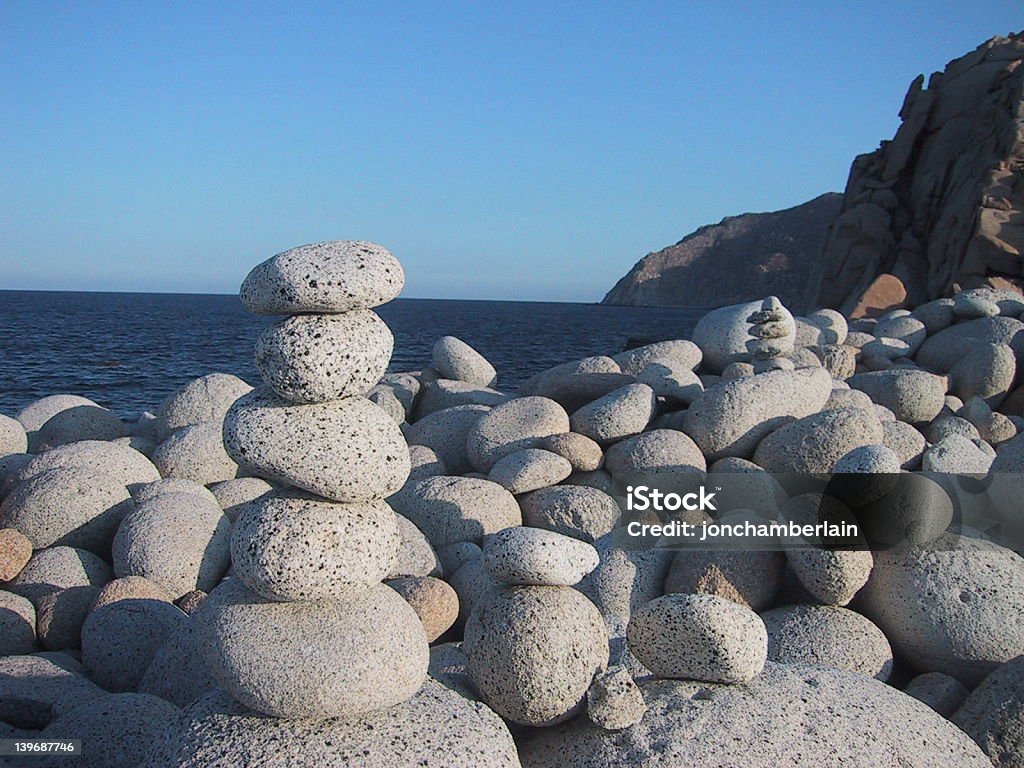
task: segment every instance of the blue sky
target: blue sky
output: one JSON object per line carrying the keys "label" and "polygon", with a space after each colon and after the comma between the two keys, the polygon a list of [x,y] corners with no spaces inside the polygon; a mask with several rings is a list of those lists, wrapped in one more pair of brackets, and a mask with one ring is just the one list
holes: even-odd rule
{"label": "blue sky", "polygon": [[233,292],[250,267],[286,247],[323,239],[368,239],[387,245],[406,266],[408,297],[597,301],[637,259],[727,215],[788,207],[844,185],[851,160],[894,132],[903,95],[913,76],[940,68],[990,37],[1024,28],[1024,11],[1017,2],[867,3],[596,2],[148,3],[52,3],[4,1],[0,15],[0,288]]}

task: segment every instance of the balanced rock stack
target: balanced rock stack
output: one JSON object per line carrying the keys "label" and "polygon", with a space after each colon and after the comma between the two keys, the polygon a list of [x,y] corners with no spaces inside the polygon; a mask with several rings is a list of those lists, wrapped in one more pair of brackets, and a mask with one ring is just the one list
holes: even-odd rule
{"label": "balanced rock stack", "polygon": [[387,250],[371,243],[344,241],[306,245],[280,254],[254,268],[242,285],[241,299],[256,314],[287,315],[266,329],[256,344],[256,363],[266,385],[237,400],[224,419],[224,444],[231,457],[248,472],[286,486],[246,504],[233,527],[231,546],[234,575],[212,592],[205,606],[205,656],[211,672],[226,692],[247,707],[278,718],[321,718],[359,715],[400,704],[418,692],[426,676],[429,646],[419,617],[399,594],[381,583],[397,557],[400,539],[397,518],[383,499],[402,487],[410,471],[409,450],[398,426],[385,411],[364,397],[385,373],[393,348],[393,336],[372,308],[393,299],[404,285],[403,268]]}

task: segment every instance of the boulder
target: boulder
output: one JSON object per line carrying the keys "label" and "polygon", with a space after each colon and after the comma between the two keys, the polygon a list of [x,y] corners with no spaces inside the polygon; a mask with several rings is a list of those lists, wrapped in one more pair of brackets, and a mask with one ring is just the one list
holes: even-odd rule
{"label": "boulder", "polygon": [[671,550],[637,546],[625,528],[619,528],[597,539],[593,544],[599,555],[599,564],[576,587],[597,606],[609,625],[624,627],[635,609],[662,595],[665,579],[676,553]]}
{"label": "boulder", "polygon": [[313,603],[268,601],[247,590],[237,579],[226,579],[211,593],[199,611],[205,637],[200,647],[211,674],[233,698],[253,709],[271,716],[290,719],[356,716],[401,704],[415,694],[425,679],[429,653],[423,626],[415,611],[395,591],[381,584],[353,594],[346,600]]}
{"label": "boulder", "polygon": [[297,766],[345,766],[349,768],[379,768],[383,766],[445,766],[449,768],[520,768],[515,743],[501,719],[484,705],[470,701],[432,679],[427,681],[412,698],[387,710],[342,718],[314,719],[279,719],[252,712],[219,690],[189,706],[180,719],[164,721],[164,736],[156,743],[151,768],[230,768],[245,764],[259,765],[263,768],[293,768]]}
{"label": "boulder", "polygon": [[1004,344],[982,344],[968,349],[964,355],[949,371],[950,391],[965,401],[973,397],[980,397],[992,408],[998,407],[1011,390],[1016,377],[1017,365],[1015,353],[1010,347]]}
{"label": "boulder", "polygon": [[781,474],[808,474],[833,472],[838,461],[854,449],[881,443],[883,438],[882,426],[875,415],[855,407],[845,407],[825,411],[798,419],[781,427],[765,437],[758,445],[753,457],[754,462],[770,472]]}
{"label": "boulder", "polygon": [[565,458],[576,472],[587,472],[597,470],[603,465],[604,457],[601,447],[594,440],[581,434],[572,432],[565,432],[544,437],[539,442],[538,447],[556,454]]}
{"label": "boulder", "polygon": [[522,523],[520,508],[514,496],[497,483],[475,478],[447,476],[437,476],[416,482],[409,490],[390,499],[395,511],[407,518],[420,529],[432,545],[439,546],[461,541],[471,541],[479,544],[485,535]]}
{"label": "boulder", "polygon": [[688,435],[680,431],[667,429],[655,429],[633,437],[627,438],[611,446],[605,454],[605,468],[620,484],[645,484],[664,489],[671,485],[692,480],[694,476],[701,477],[707,467],[704,457],[697,445]]}
{"label": "boulder", "polygon": [[764,550],[734,551],[684,549],[676,552],[664,584],[664,593],[709,594],[727,599],[756,612],[764,610],[772,606],[780,588],[786,560],[781,552]]}
{"label": "boulder", "polygon": [[1006,662],[989,674],[967,698],[950,719],[977,743],[997,768],[1017,768],[1024,764],[1024,657],[1018,657]]}
{"label": "boulder", "polygon": [[506,488],[510,493],[520,494],[556,484],[569,477],[573,469],[571,463],[566,459],[552,452],[537,448],[527,448],[508,454],[495,463],[488,474],[488,479]]}
{"label": "boulder", "polygon": [[456,591],[445,581],[429,576],[411,577],[388,581],[387,584],[406,600],[419,617],[423,625],[427,640],[432,643],[452,627],[459,615],[459,600]]}
{"label": "boulder", "polygon": [[152,454],[152,460],[163,477],[186,479],[205,485],[232,479],[238,475],[239,467],[226,451],[224,446],[222,424],[218,422],[207,422],[200,424],[181,428],[156,447]]}
{"label": "boulder", "polygon": [[443,378],[462,381],[484,387],[493,387],[498,379],[494,366],[476,350],[458,338],[451,336],[444,336],[435,343],[432,349],[433,366]]}
{"label": "boulder", "polygon": [[957,679],[938,672],[931,672],[918,675],[911,680],[904,689],[904,693],[913,697],[926,704],[939,714],[948,719],[958,710],[971,692]]}
{"label": "boulder", "polygon": [[689,340],[670,340],[657,342],[627,350],[612,357],[618,365],[622,373],[638,377],[646,366],[652,362],[665,363],[692,371],[700,365],[703,353],[697,344]]}
{"label": "boulder", "polygon": [[407,445],[399,428],[385,412],[364,398],[354,397],[322,403],[292,405],[261,388],[238,400],[230,409],[224,423],[223,435],[226,452],[244,469],[269,479],[292,485],[336,501],[355,502],[387,497],[401,488],[409,474],[410,460]]}
{"label": "boulder", "polygon": [[303,313],[339,313],[372,308],[389,302],[400,293],[404,285],[404,272],[400,263],[388,250],[377,244],[361,241],[329,241],[299,246],[278,254],[253,268],[241,285],[240,298],[250,312],[263,315],[291,315]]}
{"label": "boulder", "polygon": [[5,582],[14,579],[28,563],[32,556],[33,548],[32,541],[19,531],[12,528],[1,528],[0,533],[0,582]]}
{"label": "boulder", "polygon": [[32,653],[36,646],[36,610],[31,601],[25,597],[0,589],[0,656]]}
{"label": "boulder", "polygon": [[523,586],[571,586],[578,583],[599,564],[598,551],[589,544],[561,534],[542,529],[519,526],[505,529],[489,536],[483,549],[483,566],[494,580],[508,584]]}
{"label": "boulder", "polygon": [[572,431],[586,435],[601,444],[608,444],[643,431],[654,417],[656,405],[656,398],[653,391],[648,385],[636,383],[617,389],[574,412],[570,419]]}
{"label": "boulder", "polygon": [[986,541],[946,534],[924,546],[877,552],[871,576],[861,593],[860,607],[867,616],[883,630],[896,652],[918,670],[943,672],[972,687],[1002,663],[1024,653],[1024,562],[1018,554]]}
{"label": "boulder", "polygon": [[41,425],[33,437],[33,449],[39,452],[63,445],[84,440],[109,441],[125,436],[125,426],[119,417],[108,409],[97,405],[81,404],[62,409]]}
{"label": "boulder", "polygon": [[789,422],[819,412],[832,390],[832,379],[824,368],[790,371],[774,371],[740,379],[729,380],[708,389],[687,410],[684,425],[685,431],[695,442],[709,461],[725,457],[751,458],[759,442],[777,428]]}
{"label": "boulder", "polygon": [[915,358],[919,365],[939,373],[949,372],[963,357],[965,351],[993,344],[1008,345],[1016,355],[1024,352],[1024,323],[1009,317],[982,318],[956,324],[929,337],[922,345]]}
{"label": "boulder", "polygon": [[410,445],[426,446],[433,450],[439,459],[451,474],[462,474],[473,469],[467,453],[467,439],[468,435],[482,415],[488,412],[491,408],[481,405],[462,405],[434,412],[412,424],[404,434]]}
{"label": "boulder", "polygon": [[224,512],[225,516],[233,522],[244,509],[245,505],[273,491],[274,486],[261,478],[251,477],[244,477],[219,482],[211,484],[209,489]]}
{"label": "boulder", "polygon": [[[70,394],[58,394],[41,398],[32,402],[19,411],[15,418],[22,426],[27,442],[27,451],[35,453],[40,451],[38,430],[50,419],[65,410],[78,407],[100,408],[95,402],[87,398]],[[15,437],[16,442],[20,445],[20,441]]]}
{"label": "boulder", "polygon": [[620,730],[630,727],[641,720],[647,709],[641,691],[626,668],[621,666],[615,666],[596,676],[587,694],[587,717],[594,724],[606,730]]}
{"label": "boulder", "polygon": [[452,408],[457,406],[474,404],[492,407],[509,401],[511,397],[494,389],[455,380],[439,379],[425,383],[418,401],[414,420],[418,421],[437,411]]}
{"label": "boulder", "polygon": [[772,662],[834,668],[865,675],[886,683],[892,671],[893,652],[885,636],[879,628],[859,613],[838,606],[787,605],[760,614],[768,633],[768,660]]}
{"label": "boulder", "polygon": [[51,721],[55,708],[69,706],[80,701],[105,697],[106,693],[77,670],[73,659],[59,654],[51,654],[51,659],[38,655],[17,655],[0,657],[0,721],[20,728],[40,730]]}
{"label": "boulder", "polygon": [[858,592],[867,582],[873,566],[873,556],[869,550],[835,550],[812,547],[788,549],[786,556],[787,564],[806,592],[814,599],[826,605],[844,606],[850,603]]}
{"label": "boulder", "polygon": [[622,515],[617,501],[606,493],[592,487],[568,485],[543,488],[520,497],[519,502],[522,512],[522,523],[529,526],[554,531],[590,543],[610,532],[617,527]]}
{"label": "boulder", "polygon": [[200,615],[180,623],[160,646],[146,670],[138,686],[139,692],[158,696],[181,708],[187,707],[197,700],[219,688],[203,660],[200,645],[204,637],[200,623],[204,618]]}
{"label": "boulder", "polygon": [[[384,501],[343,504],[320,499],[269,495],[250,503],[237,520],[230,533],[230,552],[234,575],[256,594],[274,601],[311,601],[343,598],[380,582],[394,566],[399,547],[400,533],[394,513]],[[208,591],[216,582],[198,587]]]}
{"label": "boulder", "polygon": [[82,627],[101,590],[94,586],[79,586],[51,591],[37,598],[36,625],[39,641],[43,648],[52,651],[65,651],[80,648]]}
{"label": "boulder", "polygon": [[62,546],[55,546],[35,552],[27,564],[20,572],[17,577],[5,585],[6,589],[28,598],[34,603],[45,594],[55,590],[81,586],[101,586],[110,581],[113,576],[110,566],[96,555],[85,550]]}
{"label": "boulder", "polygon": [[514,399],[481,416],[467,432],[465,444],[470,463],[480,472],[488,472],[502,458],[519,450],[538,447],[542,438],[569,431],[569,416],[559,404],[545,397],[529,396]]}
{"label": "boulder", "polygon": [[61,446],[34,457],[23,465],[16,473],[16,481],[21,482],[46,470],[67,467],[79,467],[103,472],[115,478],[130,489],[133,485],[149,483],[162,479],[159,471],[147,457],[132,448],[115,443],[89,440]]}
{"label": "boulder", "polygon": [[[691,337],[703,354],[703,367],[713,373],[721,373],[725,367],[734,362],[750,362],[752,356],[747,345],[755,339],[751,334],[752,324],[750,317],[762,310],[763,302],[759,300],[750,302],[722,307],[706,313],[697,323]],[[792,353],[796,337],[796,323],[791,314],[782,307],[783,319],[779,324],[779,335],[772,340],[779,342],[783,353]]]}
{"label": "boulder", "polygon": [[898,420],[914,424],[929,422],[939,414],[945,404],[946,380],[925,371],[905,369],[892,369],[881,371],[875,371],[854,375],[848,381],[849,385],[868,394],[874,402],[890,409]]}
{"label": "boulder", "polygon": [[546,726],[568,719],[581,709],[594,675],[606,667],[608,660],[608,637],[600,614],[588,599],[572,588],[555,586],[535,587],[509,587],[492,591],[475,607],[466,625],[463,646],[469,672],[482,700],[500,715],[521,725]]}
{"label": "boulder", "polygon": [[165,440],[178,429],[208,422],[222,422],[229,408],[235,401],[254,390],[249,384],[234,375],[222,373],[211,373],[190,381],[167,397],[158,410],[153,430],[157,439],[161,441]]}

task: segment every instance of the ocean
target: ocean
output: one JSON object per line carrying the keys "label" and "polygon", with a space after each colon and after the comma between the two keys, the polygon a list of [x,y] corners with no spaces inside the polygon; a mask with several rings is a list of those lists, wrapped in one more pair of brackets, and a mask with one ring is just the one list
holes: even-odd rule
{"label": "ocean", "polygon": [[[260,331],[273,320],[248,314],[236,295],[0,291],[0,412],[12,416],[32,400],[51,394],[70,393],[88,397],[125,418],[157,409],[164,397],[191,379],[212,372],[232,373],[255,385],[259,380],[251,350]],[[535,372],[579,357],[622,351],[630,337],[686,338],[704,310],[602,306],[598,304],[399,299],[377,309],[395,335],[392,371],[416,370],[430,364],[432,344],[443,335],[456,335],[484,354],[499,371],[498,389],[512,389]]]}

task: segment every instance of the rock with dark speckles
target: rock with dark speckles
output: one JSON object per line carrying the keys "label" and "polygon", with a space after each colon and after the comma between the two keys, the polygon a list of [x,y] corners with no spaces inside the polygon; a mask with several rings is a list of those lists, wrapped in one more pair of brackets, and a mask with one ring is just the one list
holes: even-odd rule
{"label": "rock with dark speckles", "polygon": [[740,683],[750,681],[761,672],[766,661],[768,641],[764,623],[755,612],[730,600],[714,595],[695,595],[678,593],[659,598],[633,612],[627,631],[627,641],[630,649],[640,662],[657,677],[700,680],[708,682]]}
{"label": "rock with dark speckles", "polygon": [[357,715],[398,705],[413,695],[426,678],[429,650],[422,622],[406,601],[389,587],[379,584],[340,600],[289,603],[268,601],[246,589],[237,579],[226,579],[209,596],[198,612],[205,637],[200,646],[211,673],[235,699],[258,711],[280,718],[316,718]]}
{"label": "rock with dark speckles", "polygon": [[302,313],[338,313],[361,309],[369,309],[386,303],[398,296],[404,285],[404,272],[398,260],[382,246],[365,241],[329,241],[299,246],[278,254],[253,268],[243,282],[240,291],[241,300],[250,312],[265,315],[286,315]]}
{"label": "rock with dark speckles", "polygon": [[511,527],[488,536],[483,551],[484,565],[491,577],[506,584],[544,586],[570,586],[576,584],[597,567],[599,560],[597,550],[589,544],[561,534],[539,528],[521,527]]}
{"label": "rock with dark speckles", "polygon": [[622,514],[618,504],[612,496],[598,489],[581,485],[559,485],[546,487],[524,495],[519,499],[524,524],[534,527],[546,529],[588,542],[592,542],[615,529],[620,521]]}
{"label": "rock with dark speckles", "polygon": [[476,350],[458,338],[451,336],[444,336],[435,343],[432,349],[434,367],[443,378],[462,381],[485,387],[492,387],[496,384],[497,374],[492,364]]}
{"label": "rock with dark speckles", "polygon": [[296,315],[277,322],[265,330],[257,340],[255,348],[256,365],[264,381],[280,397],[295,403],[317,403],[349,396],[365,395],[380,379],[386,371],[394,346],[393,336],[387,325],[371,310],[357,310],[336,315]]}
{"label": "rock with dark speckles", "polygon": [[544,437],[569,431],[569,416],[561,405],[547,397],[529,396],[514,399],[496,407],[481,416],[466,433],[467,455],[471,463],[478,471],[487,472],[502,458],[519,450],[538,447]]}
{"label": "rock with dark speckles", "polygon": [[523,725],[548,726],[570,718],[581,709],[594,675],[606,667],[609,655],[609,641],[602,617],[594,605],[579,592],[569,587],[508,587],[490,592],[474,609],[466,626],[463,645],[468,670],[483,701],[505,718]]}
{"label": "rock with dark speckles", "polygon": [[269,495],[250,503],[236,521],[231,534],[231,555],[234,573],[247,587],[261,596],[275,601],[305,601],[340,598],[381,581],[394,564],[399,546],[399,528],[394,514],[384,501],[345,504],[314,498],[300,498]]}
{"label": "rock with dark speckles", "polygon": [[355,502],[387,497],[401,488],[410,472],[410,459],[407,445],[399,428],[386,412],[364,398],[354,397],[322,403],[300,405],[288,403],[264,389],[259,389],[235,402],[225,418],[223,436],[227,452],[240,466],[268,479],[292,485],[336,501]]}
{"label": "rock with dark speckles", "polygon": [[384,711],[346,718],[284,720],[253,713],[221,691],[205,696],[184,712],[181,720],[168,721],[148,768],[235,768],[240,765],[258,765],[262,768],[296,768],[300,766],[341,766],[355,768],[520,768],[516,747],[504,722],[484,705],[467,699],[433,680],[428,680],[410,700]]}
{"label": "rock with dark speckles", "polygon": [[623,666],[615,666],[596,676],[587,694],[587,717],[596,725],[607,730],[620,730],[630,727],[641,720],[646,711],[643,695],[628,671]]}
{"label": "rock with dark speckles", "polygon": [[435,476],[417,482],[407,491],[392,498],[391,503],[395,511],[411,520],[435,547],[461,541],[471,541],[479,544],[484,536],[522,523],[520,508],[514,496],[501,486],[488,480],[467,477]]}

